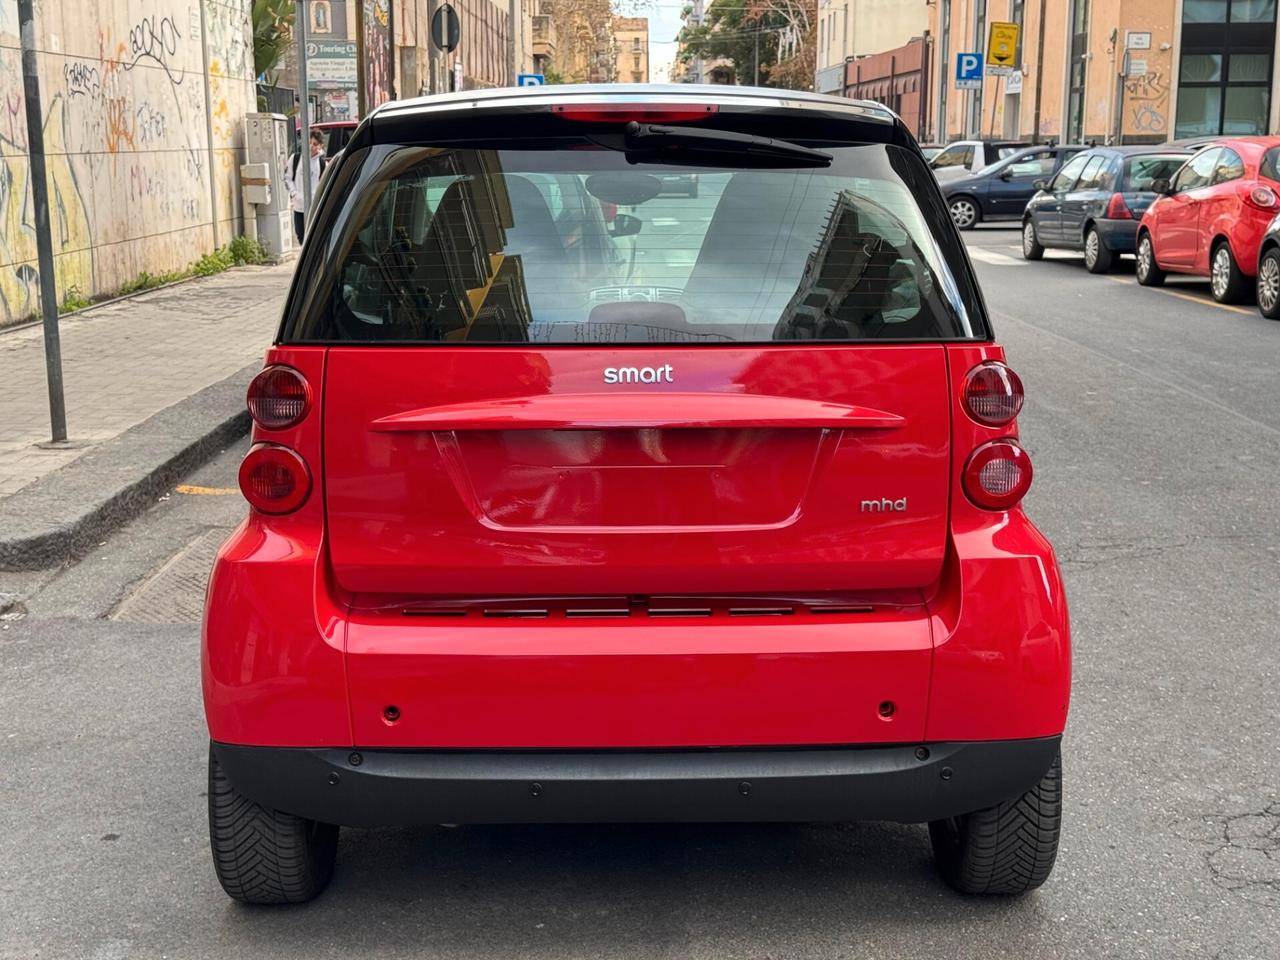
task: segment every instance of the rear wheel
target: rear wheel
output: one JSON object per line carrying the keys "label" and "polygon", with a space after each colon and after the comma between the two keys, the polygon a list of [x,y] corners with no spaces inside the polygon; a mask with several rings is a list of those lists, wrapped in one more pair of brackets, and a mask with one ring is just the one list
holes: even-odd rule
{"label": "rear wheel", "polygon": [[216,875],[225,892],[236,901],[255,904],[303,903],[315,897],[328,886],[334,869],[339,828],[267,808],[239,794],[221,770],[211,748],[208,769],[208,796],[210,837]]}
{"label": "rear wheel", "polygon": [[1273,247],[1267,251],[1260,260],[1257,285],[1257,302],[1261,314],[1268,319],[1280,319],[1280,248]]}
{"label": "rear wheel", "polygon": [[1166,275],[1156,262],[1153,244],[1149,233],[1144,232],[1139,237],[1136,255],[1136,276],[1139,283],[1145,286],[1158,286],[1164,283]]}
{"label": "rear wheel", "polygon": [[1096,228],[1090,226],[1086,231],[1084,243],[1084,260],[1086,268],[1092,273],[1099,274],[1108,272],[1112,268],[1114,257],[1113,253],[1108,247]]}
{"label": "rear wheel", "polygon": [[993,807],[945,820],[930,822],[929,829],[937,865],[945,880],[958,891],[970,894],[1020,894],[1039,887],[1050,875],[1057,853],[1061,822],[1062,797],[1060,757],[1055,757],[1053,764],[1038,784],[1024,794]]}
{"label": "rear wheel", "polygon": [[1211,259],[1211,293],[1216,302],[1227,304],[1238,302],[1245,294],[1246,280],[1235,261],[1228,243],[1222,239],[1214,248]]}
{"label": "rear wheel", "polygon": [[1022,252],[1025,259],[1030,260],[1042,260],[1045,250],[1038,240],[1033,220],[1029,218],[1024,221],[1022,232]]}
{"label": "rear wheel", "polygon": [[980,213],[976,203],[972,198],[965,196],[959,196],[949,201],[948,208],[954,224],[959,230],[970,230],[980,221]]}

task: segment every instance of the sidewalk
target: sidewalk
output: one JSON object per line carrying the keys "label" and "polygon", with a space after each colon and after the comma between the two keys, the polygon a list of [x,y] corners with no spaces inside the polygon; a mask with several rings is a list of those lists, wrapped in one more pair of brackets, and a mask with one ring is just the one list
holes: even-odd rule
{"label": "sidewalk", "polygon": [[0,554],[0,568],[13,561],[17,539],[37,537],[44,523],[65,526],[97,508],[95,486],[107,497],[136,494],[138,481],[163,464],[175,467],[180,454],[189,468],[193,448],[214,432],[231,429],[231,420],[243,413],[243,384],[273,338],[294,266],[293,260],[275,266],[247,267],[157,290],[81,313],[60,322],[69,444],[49,448],[49,419],[42,330],[39,325],[0,334],[0,542]]}

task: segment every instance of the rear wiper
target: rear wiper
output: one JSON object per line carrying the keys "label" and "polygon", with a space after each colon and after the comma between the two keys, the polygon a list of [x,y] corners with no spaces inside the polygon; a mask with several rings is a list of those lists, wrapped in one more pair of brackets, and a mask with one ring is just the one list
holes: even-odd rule
{"label": "rear wiper", "polygon": [[738,157],[746,156],[763,160],[790,161],[798,165],[817,166],[829,166],[833,159],[832,155],[788,141],[729,131],[696,129],[631,121],[625,127],[627,150],[652,151],[670,149],[674,151],[707,154],[722,154]]}

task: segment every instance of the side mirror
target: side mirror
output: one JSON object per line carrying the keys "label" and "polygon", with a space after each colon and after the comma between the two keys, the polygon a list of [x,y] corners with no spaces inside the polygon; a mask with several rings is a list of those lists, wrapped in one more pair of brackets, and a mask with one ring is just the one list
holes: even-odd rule
{"label": "side mirror", "polygon": [[1172,192],[1172,185],[1170,180],[1166,178],[1159,178],[1151,182],[1151,190],[1157,194],[1163,196],[1169,196]]}
{"label": "side mirror", "polygon": [[1043,191],[1047,189],[1049,185],[1049,181],[1043,179],[1034,180],[1033,187],[1039,191]]}
{"label": "side mirror", "polygon": [[1013,173],[1012,168],[1006,168],[998,177],[1003,181],[1008,182],[1013,179]]}
{"label": "side mirror", "polygon": [[608,229],[609,235],[614,238],[632,236],[640,233],[643,223],[639,217],[620,213],[615,216]]}

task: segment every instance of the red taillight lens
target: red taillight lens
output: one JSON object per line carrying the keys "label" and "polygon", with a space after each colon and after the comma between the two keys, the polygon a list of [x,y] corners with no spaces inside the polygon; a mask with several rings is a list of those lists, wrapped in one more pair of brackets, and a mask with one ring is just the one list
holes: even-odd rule
{"label": "red taillight lens", "polygon": [[266,514],[279,515],[295,511],[304,504],[310,492],[311,480],[309,470],[300,456],[292,450],[275,444],[255,444],[242,461],[239,471],[239,486],[246,499],[254,509]]}
{"label": "red taillight lens", "polygon": [[711,104],[700,104],[692,102],[673,104],[651,104],[620,102],[616,103],[577,104],[558,104],[552,106],[552,112],[566,119],[583,122],[624,123],[634,121],[642,123],[675,123],[702,120],[718,112],[718,106]]}
{"label": "red taillight lens", "polygon": [[962,479],[965,493],[974,504],[981,508],[991,510],[1009,510],[1025,496],[1031,484],[1033,474],[1029,455],[1012,439],[1000,439],[983,444],[972,453],[964,468]]}
{"label": "red taillight lens", "polygon": [[987,426],[1003,426],[1012,421],[1021,410],[1024,400],[1023,386],[1019,377],[1004,363],[997,361],[987,361],[973,368],[967,375],[963,398],[965,409],[974,420]]}
{"label": "red taillight lens", "polygon": [[1246,201],[1253,206],[1269,212],[1273,211],[1277,207],[1278,200],[1276,192],[1267,186],[1259,185],[1249,190],[1246,195]]}
{"label": "red taillight lens", "polygon": [[247,397],[247,405],[252,418],[260,427],[270,430],[282,430],[295,426],[305,418],[310,406],[311,395],[309,385],[301,373],[291,367],[280,365],[272,365],[260,372],[250,384]]}
{"label": "red taillight lens", "polygon": [[1109,201],[1104,216],[1108,219],[1133,219],[1132,211],[1128,207],[1123,195],[1117,192],[1112,195]]}

